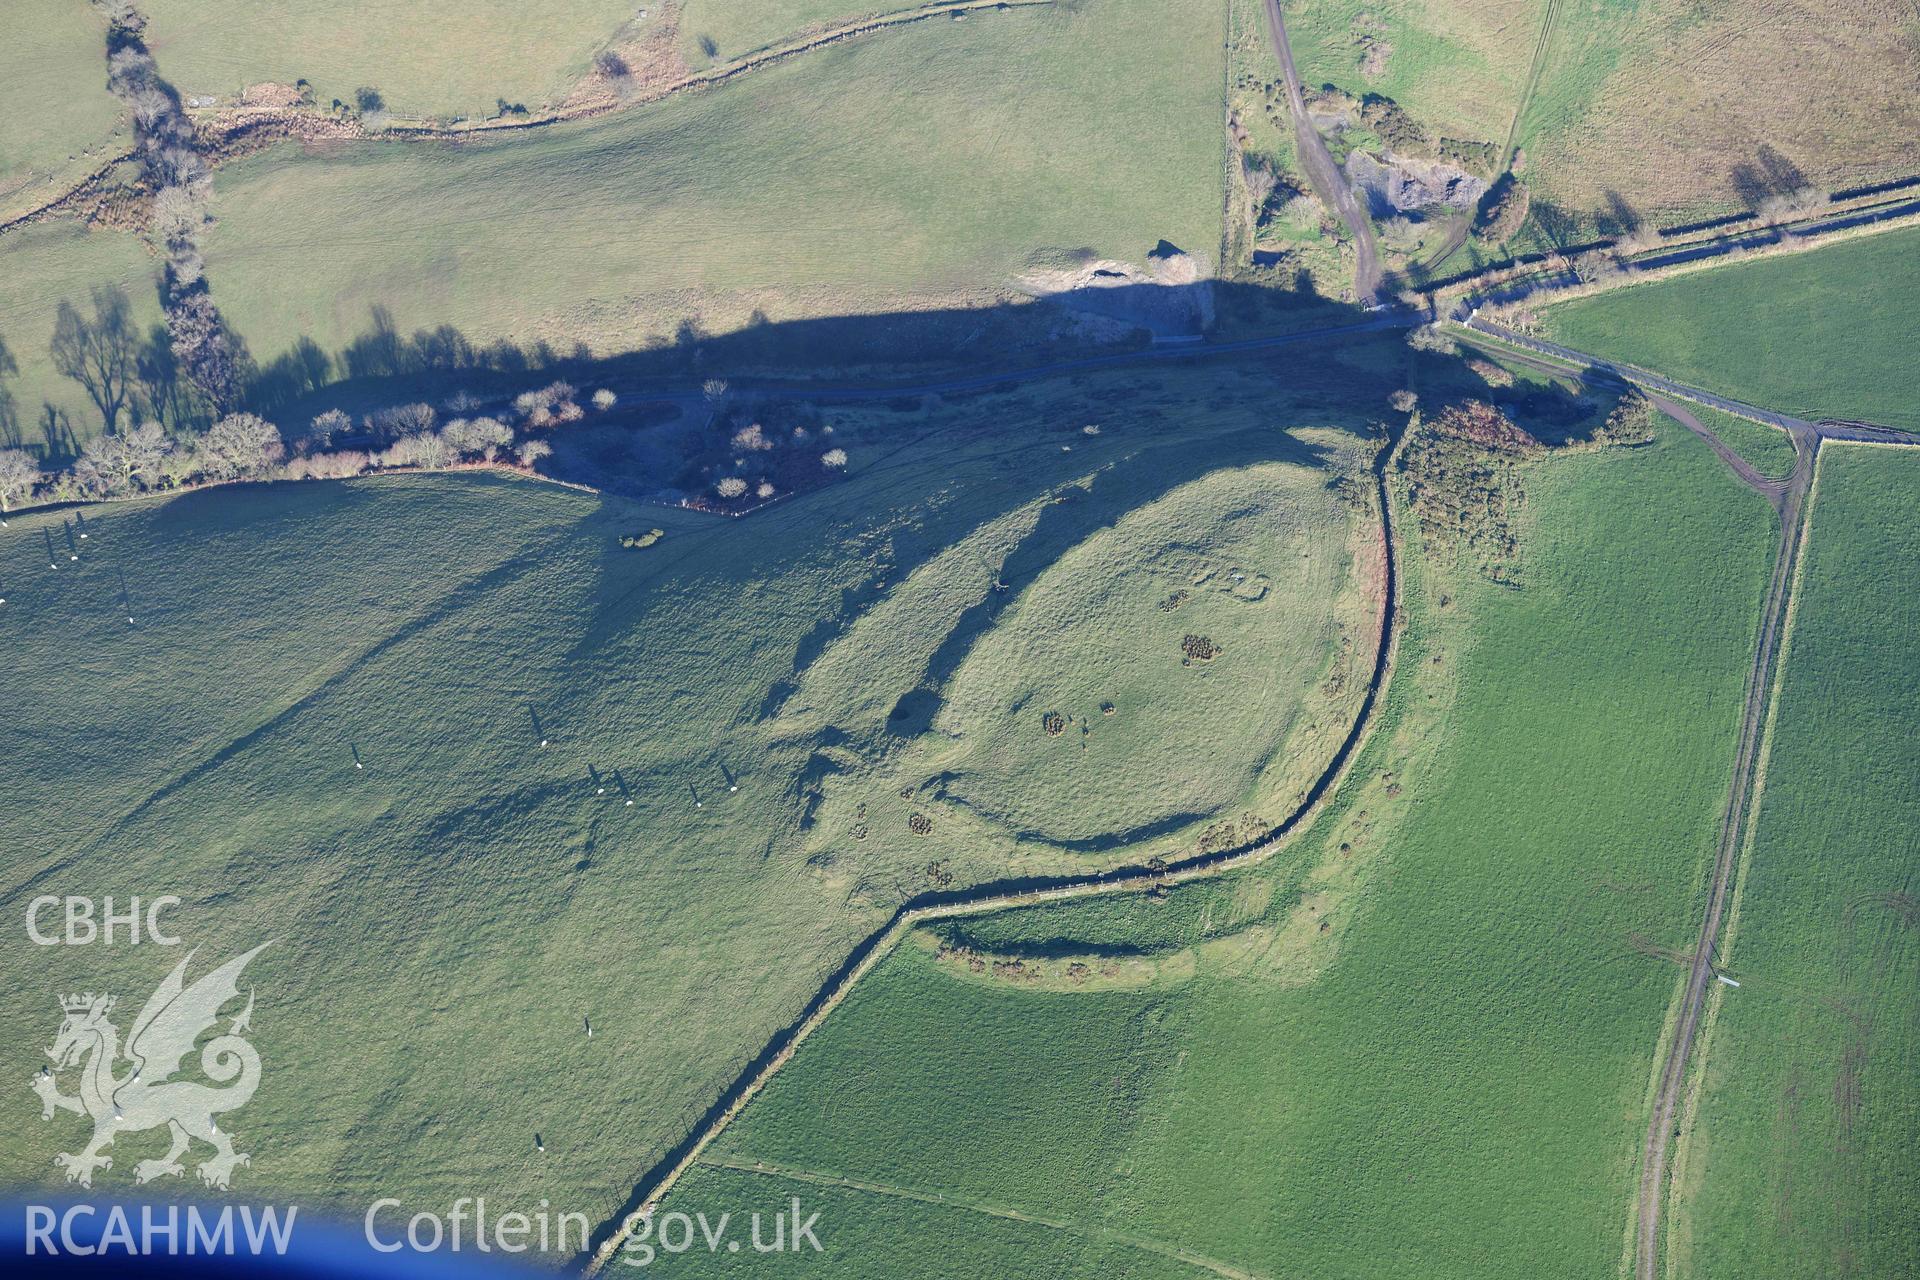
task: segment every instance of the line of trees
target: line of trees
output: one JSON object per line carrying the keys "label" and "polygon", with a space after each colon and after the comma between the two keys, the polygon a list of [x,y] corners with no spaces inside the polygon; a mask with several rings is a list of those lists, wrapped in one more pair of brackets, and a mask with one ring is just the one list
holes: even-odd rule
{"label": "line of trees", "polygon": [[[200,239],[210,220],[211,175],[175,89],[159,75],[154,59],[142,40],[146,19],[128,0],[95,0],[108,19],[107,52],[109,90],[128,105],[134,126],[135,154],[145,184],[152,192],[147,234],[164,255],[161,296],[174,372],[190,386],[216,419],[236,409],[248,379],[250,363],[243,343],[229,331],[213,301],[206,277]],[[100,405],[110,432],[117,426],[115,413]]]}
{"label": "line of trees", "polygon": [[[171,427],[151,418],[90,440],[70,468],[44,472],[33,454],[18,448],[0,449],[0,514],[34,502],[97,501],[235,480],[291,480],[345,478],[390,470],[432,470],[472,464],[511,465],[529,471],[553,452],[548,441],[527,434],[578,421],[586,415],[573,385],[557,381],[519,395],[499,415],[467,414],[485,405],[461,393],[447,402],[459,414],[442,421],[433,405],[414,403],[379,409],[356,421],[338,409],[316,416],[309,431],[289,445],[276,424],[247,411],[223,415],[204,431]],[[616,403],[614,392],[602,390],[592,396],[593,407],[604,412]]]}

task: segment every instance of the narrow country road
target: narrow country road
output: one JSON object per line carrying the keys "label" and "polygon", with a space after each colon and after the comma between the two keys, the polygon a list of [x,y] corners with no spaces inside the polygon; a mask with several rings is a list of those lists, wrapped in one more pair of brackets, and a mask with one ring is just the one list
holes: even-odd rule
{"label": "narrow country road", "polygon": [[1371,223],[1307,114],[1301,85],[1285,29],[1281,0],[1265,0],[1272,46],[1281,67],[1295,128],[1298,158],[1308,180],[1328,206],[1336,210],[1352,238],[1356,250],[1355,299],[1362,307],[1382,303],[1382,275]]}
{"label": "narrow country road", "polygon": [[1769,410],[1620,362],[1607,360],[1569,347],[1520,334],[1464,309],[1453,316],[1453,322],[1476,334],[1494,339],[1501,345],[1521,348],[1617,382],[1633,385],[1653,395],[1689,401],[1783,429],[1798,440],[1803,433],[1823,439],[1910,445],[1920,445],[1920,432],[1866,422],[1831,419],[1812,421]]}

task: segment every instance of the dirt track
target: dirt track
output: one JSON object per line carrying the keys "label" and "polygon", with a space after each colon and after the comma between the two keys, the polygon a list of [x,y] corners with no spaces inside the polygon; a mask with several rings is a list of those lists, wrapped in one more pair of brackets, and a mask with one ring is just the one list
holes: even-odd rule
{"label": "dirt track", "polygon": [[1355,300],[1365,307],[1382,302],[1382,274],[1371,224],[1306,112],[1301,85],[1286,34],[1280,0],[1265,0],[1272,46],[1281,65],[1291,111],[1295,124],[1299,159],[1309,181],[1329,207],[1335,209],[1350,232],[1356,249]]}
{"label": "dirt track", "polygon": [[[1636,1218],[1636,1275],[1639,1280],[1658,1280],[1661,1214],[1665,1198],[1668,1149],[1675,1127],[1691,1047],[1715,972],[1713,956],[1737,851],[1751,817],[1754,784],[1765,712],[1776,678],[1776,664],[1820,437],[1810,425],[1802,424],[1792,430],[1796,455],[1795,469],[1773,500],[1780,515],[1780,541],[1762,615],[1759,640],[1747,682],[1732,784],[1719,831],[1713,874],[1675,1034],[1662,1067],[1643,1152]],[[1676,414],[1690,429],[1703,436],[1725,460],[1731,452],[1694,419]],[[1766,481],[1741,477],[1765,493]]]}
{"label": "dirt track", "polygon": [[[1699,421],[1695,415],[1671,399],[1656,395],[1648,398],[1659,411],[1673,418],[1707,443],[1727,466],[1752,488],[1764,495],[1777,510],[1781,508],[1798,467],[1797,460],[1795,473],[1778,480],[1767,478]],[[1796,435],[1796,457],[1799,449],[1800,440]]]}

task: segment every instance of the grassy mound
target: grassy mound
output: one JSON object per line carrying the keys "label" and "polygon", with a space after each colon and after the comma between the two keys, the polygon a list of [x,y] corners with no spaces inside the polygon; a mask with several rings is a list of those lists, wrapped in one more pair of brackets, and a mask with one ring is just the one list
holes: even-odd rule
{"label": "grassy mound", "polygon": [[[931,887],[1088,868],[1094,860],[967,829],[957,806],[916,799],[937,830],[914,834],[884,715],[924,672],[854,664],[833,680],[820,654],[872,616],[905,620],[887,657],[976,640],[961,624],[969,549],[1056,494],[1114,475],[1115,516],[1233,457],[1300,468],[1318,452],[1328,480],[1365,446],[1347,415],[1308,403],[1367,376],[1318,352],[1258,365],[1112,372],[926,406],[899,402],[836,414],[835,438],[852,459],[841,481],[738,521],[478,475],[228,488],[86,512],[83,527],[54,512],[16,518],[0,535],[0,637],[12,657],[0,704],[14,747],[0,823],[0,903],[18,919],[40,892],[181,897],[169,923],[210,962],[274,939],[254,965],[265,1084],[232,1127],[254,1160],[234,1184],[359,1216],[381,1194],[422,1207],[477,1193],[531,1207],[541,1196],[599,1221],[838,963],[906,897]],[[22,1045],[51,1042],[56,992],[106,988],[135,1005],[174,961],[156,948],[70,948],[23,955],[0,1002],[0,1030]],[[20,1186],[51,1181],[75,1134],[55,1124],[14,1127],[0,1143],[0,1167]],[[1028,549],[1035,578],[1094,530]],[[129,1136],[103,1186],[152,1152]],[[836,716],[812,727],[797,708],[816,695]],[[849,830],[855,805],[872,801],[871,836]],[[868,693],[881,704],[871,724],[846,711]],[[664,534],[642,553],[619,541],[655,527]],[[1315,451],[1272,422],[1295,413]],[[1079,432],[1097,406],[1107,430]]]}
{"label": "grassy mound", "polygon": [[[1143,1255],[1205,1259],[1219,1274],[1613,1276],[1656,1041],[1683,972],[1658,954],[1692,935],[1694,890],[1708,861],[1727,781],[1772,534],[1767,513],[1698,441],[1672,427],[1651,448],[1563,456],[1529,467],[1528,581],[1516,591],[1440,561],[1409,565],[1413,605],[1384,719],[1326,820],[1273,862],[1226,882],[1177,887],[1170,898],[1094,901],[955,923],[974,954],[904,946],[808,1042],[665,1206],[712,1210],[727,1196],[823,1193],[871,1205],[909,1194],[1056,1225],[1051,1252],[1070,1275],[1088,1242],[1132,1241]],[[857,1275],[900,1250],[937,1256],[946,1217],[910,1223],[849,1212],[833,1265]],[[1103,985],[1103,954],[1119,972],[1151,965],[1153,979],[1125,990]],[[688,1255],[689,1274],[731,1273],[726,1263]],[[1080,976],[1053,957],[1093,956]]]}
{"label": "grassy mound", "polygon": [[940,756],[948,795],[999,823],[1052,840],[1081,843],[1183,823],[1252,798],[1255,780],[1269,772],[1304,783],[1332,751],[1317,739],[1306,770],[1283,755],[1310,701],[1319,719],[1343,732],[1363,684],[1369,647],[1359,609],[1336,610],[1347,578],[1351,514],[1318,471],[1276,464],[1215,473],[1182,486],[1073,547],[1021,594],[961,664],[933,728],[955,740]]}

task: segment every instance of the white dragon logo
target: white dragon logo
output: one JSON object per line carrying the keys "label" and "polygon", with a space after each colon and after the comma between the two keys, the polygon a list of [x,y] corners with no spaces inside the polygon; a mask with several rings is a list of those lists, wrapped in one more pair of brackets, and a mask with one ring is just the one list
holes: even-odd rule
{"label": "white dragon logo", "polygon": [[[163,1158],[139,1160],[134,1170],[137,1183],[184,1172],[179,1159],[195,1138],[215,1148],[215,1154],[197,1167],[200,1179],[209,1186],[226,1189],[236,1166],[250,1164],[250,1156],[235,1151],[230,1137],[216,1126],[214,1116],[243,1107],[256,1091],[262,1070],[259,1055],[241,1033],[249,1030],[254,1000],[250,991],[245,1009],[200,1049],[200,1064],[206,1076],[225,1088],[171,1079],[202,1033],[214,1025],[223,1006],[238,995],[237,979],[248,962],[269,944],[262,944],[186,986],[183,979],[192,951],[161,983],[134,1020],[123,1054],[131,1070],[116,1076],[115,1067],[122,1057],[116,1026],[108,1020],[114,997],[89,994],[61,998],[64,1021],[48,1053],[55,1071],[43,1067],[32,1082],[47,1121],[60,1109],[92,1117],[95,1127],[92,1139],[80,1153],[54,1156],[69,1182],[91,1187],[94,1170],[112,1168],[112,1159],[101,1153],[119,1136],[165,1125],[171,1130],[172,1146]],[[77,1097],[61,1093],[56,1073],[80,1066]]]}

